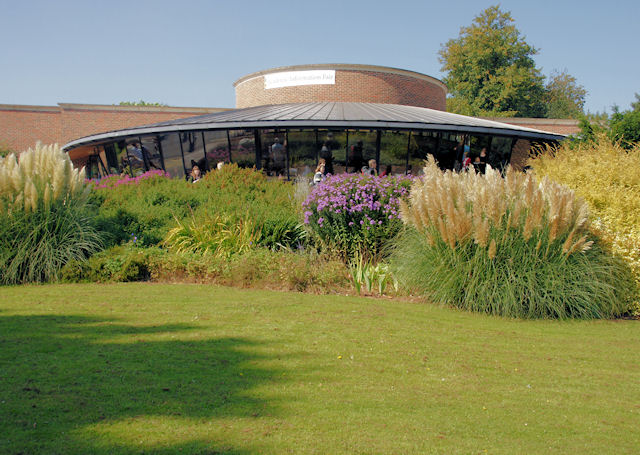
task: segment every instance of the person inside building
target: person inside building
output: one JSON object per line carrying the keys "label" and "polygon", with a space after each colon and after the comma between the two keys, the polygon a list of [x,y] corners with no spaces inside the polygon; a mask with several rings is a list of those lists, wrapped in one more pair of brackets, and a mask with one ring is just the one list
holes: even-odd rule
{"label": "person inside building", "polygon": [[351,146],[349,157],[349,163],[351,166],[354,173],[360,172],[365,163],[363,157],[363,140],[358,140],[355,145]]}
{"label": "person inside building", "polygon": [[321,158],[320,157],[318,164],[317,168],[316,168],[313,180],[313,185],[316,185],[320,183],[326,179],[326,167],[325,160]]}
{"label": "person inside building", "polygon": [[190,177],[190,181],[191,183],[195,183],[201,180],[202,174],[201,176],[201,171],[198,165],[194,165],[191,170]]}
{"label": "person inside building", "polygon": [[280,139],[276,137],[270,149],[270,158],[271,170],[275,176],[282,175],[285,167],[285,150],[284,146],[280,143]]}
{"label": "person inside building", "polygon": [[323,145],[323,146],[319,154],[320,159],[324,160],[325,164],[325,170],[326,174],[334,174],[333,165],[333,157],[332,150],[327,145]]}
{"label": "person inside building", "polygon": [[377,164],[375,159],[371,159],[368,161],[368,165],[363,166],[361,170],[361,174],[375,176],[377,175]]}
{"label": "person inside building", "polygon": [[340,149],[340,144],[336,141],[332,132],[328,132],[327,135],[326,140],[324,141],[322,149],[320,153],[320,158],[325,159],[325,166],[326,174],[334,174],[333,161],[333,151]]}

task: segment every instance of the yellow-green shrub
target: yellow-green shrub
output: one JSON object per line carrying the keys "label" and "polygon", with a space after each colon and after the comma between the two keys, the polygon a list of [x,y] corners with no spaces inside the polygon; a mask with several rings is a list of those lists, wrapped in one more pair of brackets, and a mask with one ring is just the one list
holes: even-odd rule
{"label": "yellow-green shrub", "polygon": [[570,187],[589,204],[593,218],[593,225],[610,246],[613,252],[623,258],[630,265],[636,280],[640,285],[640,143],[629,149],[624,149],[618,143],[613,143],[605,136],[601,134],[596,142],[580,143],[571,147],[567,144],[555,149],[548,149],[529,162],[538,177],[546,177]]}

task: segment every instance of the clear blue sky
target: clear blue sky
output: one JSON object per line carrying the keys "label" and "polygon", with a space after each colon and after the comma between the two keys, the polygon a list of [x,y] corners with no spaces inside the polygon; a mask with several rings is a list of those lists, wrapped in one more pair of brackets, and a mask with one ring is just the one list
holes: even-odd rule
{"label": "clear blue sky", "polygon": [[[142,99],[177,106],[235,107],[234,81],[249,73],[278,66],[315,63],[355,63],[397,67],[442,78],[437,50],[449,39],[458,37],[460,27],[470,25],[474,16],[497,2],[471,0],[375,1],[224,1],[48,0],[0,0],[0,104],[54,105],[60,102],[108,104]],[[534,60],[546,76],[554,69],[569,71],[588,92],[586,106],[590,112],[610,110],[614,103],[627,110],[635,92],[640,92],[639,0],[529,1],[500,1],[501,9],[510,11],[527,42],[540,50]]]}

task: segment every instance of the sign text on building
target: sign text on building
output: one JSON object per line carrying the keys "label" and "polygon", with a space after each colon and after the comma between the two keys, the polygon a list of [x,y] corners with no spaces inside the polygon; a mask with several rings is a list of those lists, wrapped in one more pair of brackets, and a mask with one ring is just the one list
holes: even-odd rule
{"label": "sign text on building", "polygon": [[282,72],[264,75],[265,89],[269,89],[282,87],[306,85],[314,85],[318,84],[331,85],[335,85],[335,70],[310,70],[306,71],[302,71]]}

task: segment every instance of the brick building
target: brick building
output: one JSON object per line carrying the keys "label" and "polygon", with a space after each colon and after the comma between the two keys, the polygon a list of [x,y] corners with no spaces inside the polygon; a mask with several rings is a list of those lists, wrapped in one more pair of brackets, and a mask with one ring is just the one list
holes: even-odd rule
{"label": "brick building", "polygon": [[[221,161],[262,168],[272,174],[298,175],[314,167],[327,140],[336,144],[336,166],[342,171],[355,168],[349,151],[355,146],[362,147],[367,160],[375,159],[378,166],[391,166],[393,173],[409,172],[428,155],[433,155],[448,166],[454,166],[461,159],[450,154],[462,140],[473,155],[487,149],[489,164],[502,166],[509,161],[520,166],[525,162],[531,146],[539,142],[556,141],[578,130],[576,121],[549,119],[482,119],[446,113],[446,85],[436,78],[408,70],[370,65],[336,64],[317,64],[273,68],[244,76],[234,83],[237,109],[139,106],[114,106],[61,103],[57,106],[0,105],[0,146],[17,151],[33,146],[36,141],[64,144],[77,166],[87,166],[90,175],[98,176],[127,169],[131,174],[153,168],[161,168],[176,176],[186,176],[195,163],[208,167]],[[274,167],[271,145],[278,140],[286,142],[286,160]]]}

